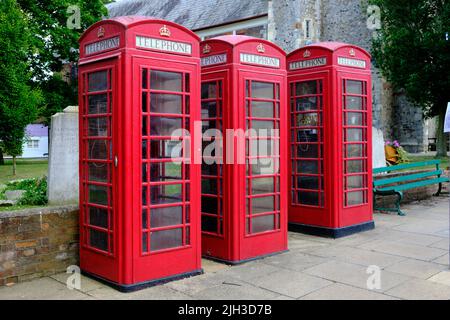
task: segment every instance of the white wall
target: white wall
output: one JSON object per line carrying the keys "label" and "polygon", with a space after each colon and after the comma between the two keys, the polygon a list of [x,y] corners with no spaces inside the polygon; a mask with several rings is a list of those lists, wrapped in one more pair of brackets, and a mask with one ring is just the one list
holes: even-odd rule
{"label": "white wall", "polygon": [[38,140],[39,144],[37,148],[32,148],[28,147],[28,142],[26,141],[23,145],[23,152],[21,158],[31,158],[48,157],[48,137],[28,137],[29,140]]}

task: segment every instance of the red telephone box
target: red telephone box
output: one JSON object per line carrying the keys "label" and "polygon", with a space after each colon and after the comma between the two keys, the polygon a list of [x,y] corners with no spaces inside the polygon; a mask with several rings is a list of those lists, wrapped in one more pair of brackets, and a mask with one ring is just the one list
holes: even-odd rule
{"label": "red telephone box", "polygon": [[366,51],[356,46],[333,42],[324,42],[304,47],[289,54],[287,58],[290,113],[290,135],[289,190],[289,230],[315,234],[337,238],[353,233],[374,228],[372,213],[372,147],[372,110],[370,56]]}
{"label": "red telephone box", "polygon": [[[201,108],[203,139],[202,192],[202,253],[206,257],[231,264],[235,264],[287,250],[287,130],[282,130],[287,126],[285,53],[278,47],[268,41],[245,36],[222,36],[201,42],[202,81]],[[205,154],[211,144],[219,145],[223,140],[221,147],[216,148],[216,154]],[[212,129],[219,129],[223,136],[207,134]],[[215,157],[215,163],[207,162]]]}
{"label": "red telephone box", "polygon": [[91,26],[80,39],[79,83],[80,173],[80,265],[83,272],[101,279],[122,290],[126,291],[201,273],[200,222],[200,165],[189,161],[193,151],[179,146],[188,144],[194,123],[200,116],[200,74],[199,39],[193,32],[172,22],[141,17],[119,17],[114,19],[101,21]]}

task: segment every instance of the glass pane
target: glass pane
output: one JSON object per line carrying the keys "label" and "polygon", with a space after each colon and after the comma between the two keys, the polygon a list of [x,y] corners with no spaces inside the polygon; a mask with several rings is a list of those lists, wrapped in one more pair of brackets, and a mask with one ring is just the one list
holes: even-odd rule
{"label": "glass pane", "polygon": [[161,71],[151,70],[150,75],[150,88],[154,90],[161,90],[181,92],[182,90],[182,74],[180,73]]}
{"label": "glass pane", "polygon": [[182,184],[176,184],[174,185],[167,185],[151,186],[150,195],[152,204],[160,204],[169,203],[182,202]]}
{"label": "glass pane", "polygon": [[271,136],[273,135],[272,131],[274,128],[274,122],[272,121],[257,120],[253,120],[252,123],[252,128],[255,129],[259,137],[260,136]]}
{"label": "glass pane", "polygon": [[251,104],[251,117],[264,118],[274,118],[274,104],[271,102],[256,101],[252,101]]}
{"label": "glass pane", "polygon": [[217,115],[216,101],[213,101],[209,102],[202,102],[201,105],[201,115],[202,119],[210,118],[214,118],[218,116]]}
{"label": "glass pane", "polygon": [[182,180],[182,168],[181,163],[169,162],[163,162],[161,163],[152,163],[150,171],[151,177],[151,181],[159,181],[178,180]]}
{"label": "glass pane", "polygon": [[362,144],[350,144],[346,145],[346,156],[347,158],[358,157],[364,157],[365,155],[364,151],[363,146]]}
{"label": "glass pane", "polygon": [[88,136],[108,136],[108,118],[104,117],[99,117],[101,118],[88,118]]}
{"label": "glass pane", "polygon": [[100,231],[92,229],[90,229],[89,232],[89,242],[90,246],[104,251],[108,251],[108,234],[105,232]]}
{"label": "glass pane", "polygon": [[101,159],[103,160],[108,159],[108,140],[89,140],[88,143],[88,158],[91,159]]}
{"label": "glass pane", "polygon": [[279,155],[279,151],[278,153],[279,147],[278,141],[271,139],[253,139],[248,141],[248,143],[250,147],[250,150],[248,150],[247,155],[258,156],[266,156]]}
{"label": "glass pane", "polygon": [[363,129],[346,129],[346,140],[347,142],[351,142],[364,141],[363,136]]}
{"label": "glass pane", "polygon": [[182,231],[181,227],[176,229],[173,229],[154,232],[151,232],[150,235],[151,251],[154,251],[164,249],[172,248],[182,246]]}
{"label": "glass pane", "polygon": [[362,97],[347,96],[345,97],[346,101],[345,106],[346,104],[346,109],[353,110],[360,110],[364,109],[363,106],[363,101]]}
{"label": "glass pane", "polygon": [[108,210],[99,208],[92,207],[88,207],[88,211],[89,223],[91,225],[100,227],[104,228],[108,228]]}
{"label": "glass pane", "polygon": [[217,218],[209,216],[202,215],[201,220],[201,225],[202,231],[207,232],[216,233],[218,232],[217,228],[218,224]]}
{"label": "glass pane", "polygon": [[315,126],[321,126],[321,123],[320,118],[318,113],[303,113],[301,114],[297,114],[296,117],[297,118],[296,125],[297,127],[308,126],[306,127]]}
{"label": "glass pane", "polygon": [[347,205],[356,205],[363,204],[364,202],[364,191],[357,191],[355,192],[349,192],[346,194],[347,198]]}
{"label": "glass pane", "polygon": [[362,160],[348,160],[347,162],[346,160],[347,173],[355,173],[364,172],[364,161]]}
{"label": "glass pane", "polygon": [[348,176],[347,178],[346,176],[346,181],[347,189],[358,189],[363,188],[365,187],[364,180],[364,176]]}
{"label": "glass pane", "polygon": [[146,208],[142,209],[142,227],[143,229],[147,229],[148,227],[148,213]]}
{"label": "glass pane", "polygon": [[218,199],[219,198],[202,196],[201,201],[201,211],[205,213],[216,214],[218,214]]}
{"label": "glass pane", "polygon": [[142,112],[148,112],[148,94],[146,92],[142,92],[142,102],[141,100],[142,108]]}
{"label": "glass pane", "polygon": [[88,92],[92,92],[106,90],[108,89],[108,85],[107,76],[108,73],[105,69],[104,71],[100,71],[91,73],[89,73],[88,78]]}
{"label": "glass pane", "polygon": [[315,192],[308,192],[302,191],[297,193],[298,195],[298,201],[300,204],[307,205],[318,206],[319,204],[319,193]]}
{"label": "glass pane", "polygon": [[88,202],[90,203],[104,205],[108,205],[108,188],[105,186],[89,185],[88,190],[89,191],[88,198]]}
{"label": "glass pane", "polygon": [[318,97],[314,96],[314,97],[301,98],[297,98],[296,101],[296,111],[300,112],[304,111],[319,110],[320,108],[320,102]]}
{"label": "glass pane", "polygon": [[151,140],[150,143],[150,158],[154,159],[165,158],[170,158],[173,153],[174,158],[175,157],[180,157],[182,156],[181,152],[182,150],[179,141],[163,140]]}
{"label": "glass pane", "polygon": [[106,113],[108,112],[107,105],[107,95],[105,94],[100,94],[96,95],[92,95],[88,96],[88,114],[101,114]]}
{"label": "glass pane", "polygon": [[273,174],[277,173],[279,168],[278,165],[278,161],[272,158],[263,158],[261,159],[252,159],[250,163],[252,175],[262,175]]}
{"label": "glass pane", "polygon": [[146,232],[147,233],[143,233],[142,237],[143,251],[144,252],[148,252],[148,233]]}
{"label": "glass pane", "polygon": [[298,157],[303,158],[318,158],[319,156],[319,145],[317,144],[299,144],[297,148],[297,153]]}
{"label": "glass pane", "polygon": [[143,89],[147,89],[148,85],[148,69],[143,69],[142,72],[142,87]]}
{"label": "glass pane", "polygon": [[182,114],[182,95],[164,94],[160,94],[152,93],[150,96],[150,112],[161,113]]}
{"label": "glass pane", "polygon": [[217,97],[217,86],[215,81],[213,82],[206,82],[202,83],[201,88],[201,99],[212,99]]}
{"label": "glass pane", "polygon": [[201,169],[202,167],[202,175],[208,175],[212,176],[221,175],[221,166],[219,165],[212,165],[204,163],[203,162]]}
{"label": "glass pane", "polygon": [[301,189],[318,190],[319,190],[319,177],[315,176],[298,176],[297,179],[297,187]]}
{"label": "glass pane", "polygon": [[252,205],[252,214],[262,213],[267,212],[275,211],[274,201],[274,197],[272,196],[268,196],[266,197],[253,198],[251,199]]}
{"label": "glass pane", "polygon": [[274,215],[263,215],[265,216],[254,217],[251,222],[252,224],[252,233],[264,232],[267,231],[274,230],[275,228],[274,220]]}
{"label": "glass pane", "polygon": [[252,81],[251,84],[252,98],[257,98],[274,99],[274,84],[272,83],[264,82]]}
{"label": "glass pane", "polygon": [[304,95],[317,94],[319,93],[317,87],[317,81],[313,80],[314,81],[309,81],[296,83],[296,90],[295,95],[299,96]]}
{"label": "glass pane", "polygon": [[361,81],[351,80],[347,80],[346,87],[346,93],[353,94],[363,94],[362,87],[363,82]]}
{"label": "glass pane", "polygon": [[174,225],[178,225],[182,224],[182,206],[173,206],[175,207],[153,208],[150,211],[150,216],[151,220],[150,224],[151,228],[163,227],[168,226]]}
{"label": "glass pane", "polygon": [[217,181],[216,179],[212,179],[202,178],[202,193],[205,194],[217,194]]}
{"label": "glass pane", "polygon": [[256,194],[273,193],[274,191],[274,178],[260,178],[256,179],[252,179],[251,182],[252,186],[252,190],[251,194]]}
{"label": "glass pane", "polygon": [[190,75],[191,74],[187,73],[185,75],[185,92],[190,92]]}
{"label": "glass pane", "polygon": [[302,173],[311,174],[318,174],[319,172],[319,163],[318,161],[310,160],[300,160],[302,161],[297,161],[297,171]]}
{"label": "glass pane", "polygon": [[363,118],[363,113],[355,112],[346,112],[345,115],[346,120],[345,124],[347,125],[356,126],[360,126],[364,125]]}
{"label": "glass pane", "polygon": [[104,182],[108,182],[108,167],[109,165],[105,163],[94,163],[90,162],[89,164],[88,162],[88,180],[91,181]]}
{"label": "glass pane", "polygon": [[[150,131],[151,135],[158,136],[180,136],[182,127],[182,118],[173,118],[165,117],[151,116],[150,119]],[[179,131],[175,134],[174,130],[178,130]]]}

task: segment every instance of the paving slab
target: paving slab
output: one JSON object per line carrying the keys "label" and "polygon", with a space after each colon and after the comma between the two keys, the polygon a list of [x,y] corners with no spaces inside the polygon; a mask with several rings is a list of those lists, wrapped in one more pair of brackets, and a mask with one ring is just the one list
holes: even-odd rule
{"label": "paving slab", "polygon": [[164,285],[161,285],[148,288],[133,292],[125,293],[120,292],[110,287],[105,286],[100,288],[89,291],[87,295],[95,299],[100,299],[129,300],[174,300],[178,299],[187,300],[193,299],[187,295],[177,291]]}
{"label": "paving slab", "polygon": [[356,248],[345,246],[336,245],[326,248],[315,250],[310,253],[327,258],[333,258],[340,261],[361,265],[365,266],[376,265],[382,268],[386,267],[399,262],[405,259],[405,258],[397,256]]}
{"label": "paving slab", "polygon": [[292,270],[296,271],[300,271],[325,262],[328,260],[326,258],[318,257],[310,254],[306,254],[298,252],[294,254],[285,253],[287,254],[278,255],[266,258],[262,262],[279,268]]}
{"label": "paving slab", "polygon": [[206,289],[222,285],[231,279],[228,276],[220,273],[205,273],[205,274],[194,277],[182,279],[177,281],[173,281],[166,284],[166,286],[175,290],[182,293],[192,296]]}
{"label": "paving slab", "polygon": [[377,240],[361,245],[360,248],[367,249],[375,251],[403,257],[417,259],[426,261],[430,261],[435,259],[445,254],[445,250],[434,248],[401,242],[388,241],[384,240]]}
{"label": "paving slab", "polygon": [[450,246],[449,245],[449,239],[447,238],[448,239],[443,239],[435,243],[430,245],[430,247],[437,248],[445,250],[449,250]]}
{"label": "paving slab", "polygon": [[76,300],[88,297],[83,293],[76,290],[71,290],[67,288],[67,286],[54,279],[47,277],[17,284],[10,287],[0,287],[0,300],[36,300],[34,299],[42,300]]}
{"label": "paving slab", "polygon": [[450,287],[442,284],[437,283],[432,281],[420,279],[413,279],[415,280],[408,281],[398,286],[387,291],[386,294],[404,299],[413,300],[446,300],[450,299]]}
{"label": "paving slab", "polygon": [[448,253],[444,255],[442,255],[442,256],[438,258],[433,260],[432,262],[444,265],[449,266],[449,255]]}
{"label": "paving slab", "polygon": [[332,282],[325,279],[294,271],[287,270],[283,270],[275,273],[254,279],[251,283],[257,286],[292,298],[298,298],[309,293],[332,284]]}
{"label": "paving slab", "polygon": [[401,274],[412,277],[423,279],[427,279],[439,273],[444,270],[446,266],[435,263],[418,260],[412,259],[407,259],[399,262],[384,269],[387,271],[393,272]]}
{"label": "paving slab", "polygon": [[300,298],[300,300],[398,300],[398,298],[393,297],[383,294],[372,291],[362,289],[339,283],[334,284],[318,290],[314,292]]}
{"label": "paving slab", "polygon": [[254,286],[248,283],[233,279],[228,280],[230,281],[225,282],[220,285],[208,288],[197,293],[192,296],[194,299],[203,300],[212,300],[216,299],[220,300],[224,299],[231,300],[256,300],[273,299],[279,297],[280,294]]}
{"label": "paving slab", "polygon": [[[105,285],[100,282],[97,281],[87,277],[83,275],[81,275],[80,282],[80,287],[79,291],[83,292],[87,292],[96,289],[104,287]],[[63,284],[64,285],[66,285],[68,279],[71,274],[64,273],[61,273],[50,276],[50,277]]]}
{"label": "paving slab", "polygon": [[449,270],[445,270],[429,278],[428,280],[434,282],[450,286],[450,272]]}
{"label": "paving slab", "polygon": [[[371,274],[367,273],[368,267],[336,261],[330,261],[323,264],[304,270],[305,273],[328,280],[364,289],[368,289],[367,283]],[[381,284],[381,289],[375,289],[379,292],[384,292],[410,279],[410,277],[400,274],[389,272],[390,271],[381,270],[380,276]]]}
{"label": "paving slab", "polygon": [[240,280],[247,281],[269,274],[279,271],[280,269],[271,265],[262,262],[262,260],[255,261],[246,263],[232,267],[220,272],[220,274],[226,276]]}

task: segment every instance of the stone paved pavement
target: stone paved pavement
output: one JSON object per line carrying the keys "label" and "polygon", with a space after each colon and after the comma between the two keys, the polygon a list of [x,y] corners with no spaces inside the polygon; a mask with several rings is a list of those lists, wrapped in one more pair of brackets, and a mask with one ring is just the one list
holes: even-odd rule
{"label": "stone paved pavement", "polygon": [[[65,284],[68,275],[64,273],[7,287],[0,288],[0,299],[292,299],[450,299],[450,273],[448,265],[449,231],[448,197],[442,197],[402,206],[408,216],[402,217],[391,214],[375,213],[376,230],[370,231],[335,240],[293,233],[289,233],[289,252],[241,265],[232,267],[205,260],[203,266],[206,274],[199,276],[185,279],[127,294],[121,293],[93,280],[83,277],[81,281],[81,290],[68,290]],[[373,290],[367,289],[367,266],[376,265],[381,269],[381,288]]]}

